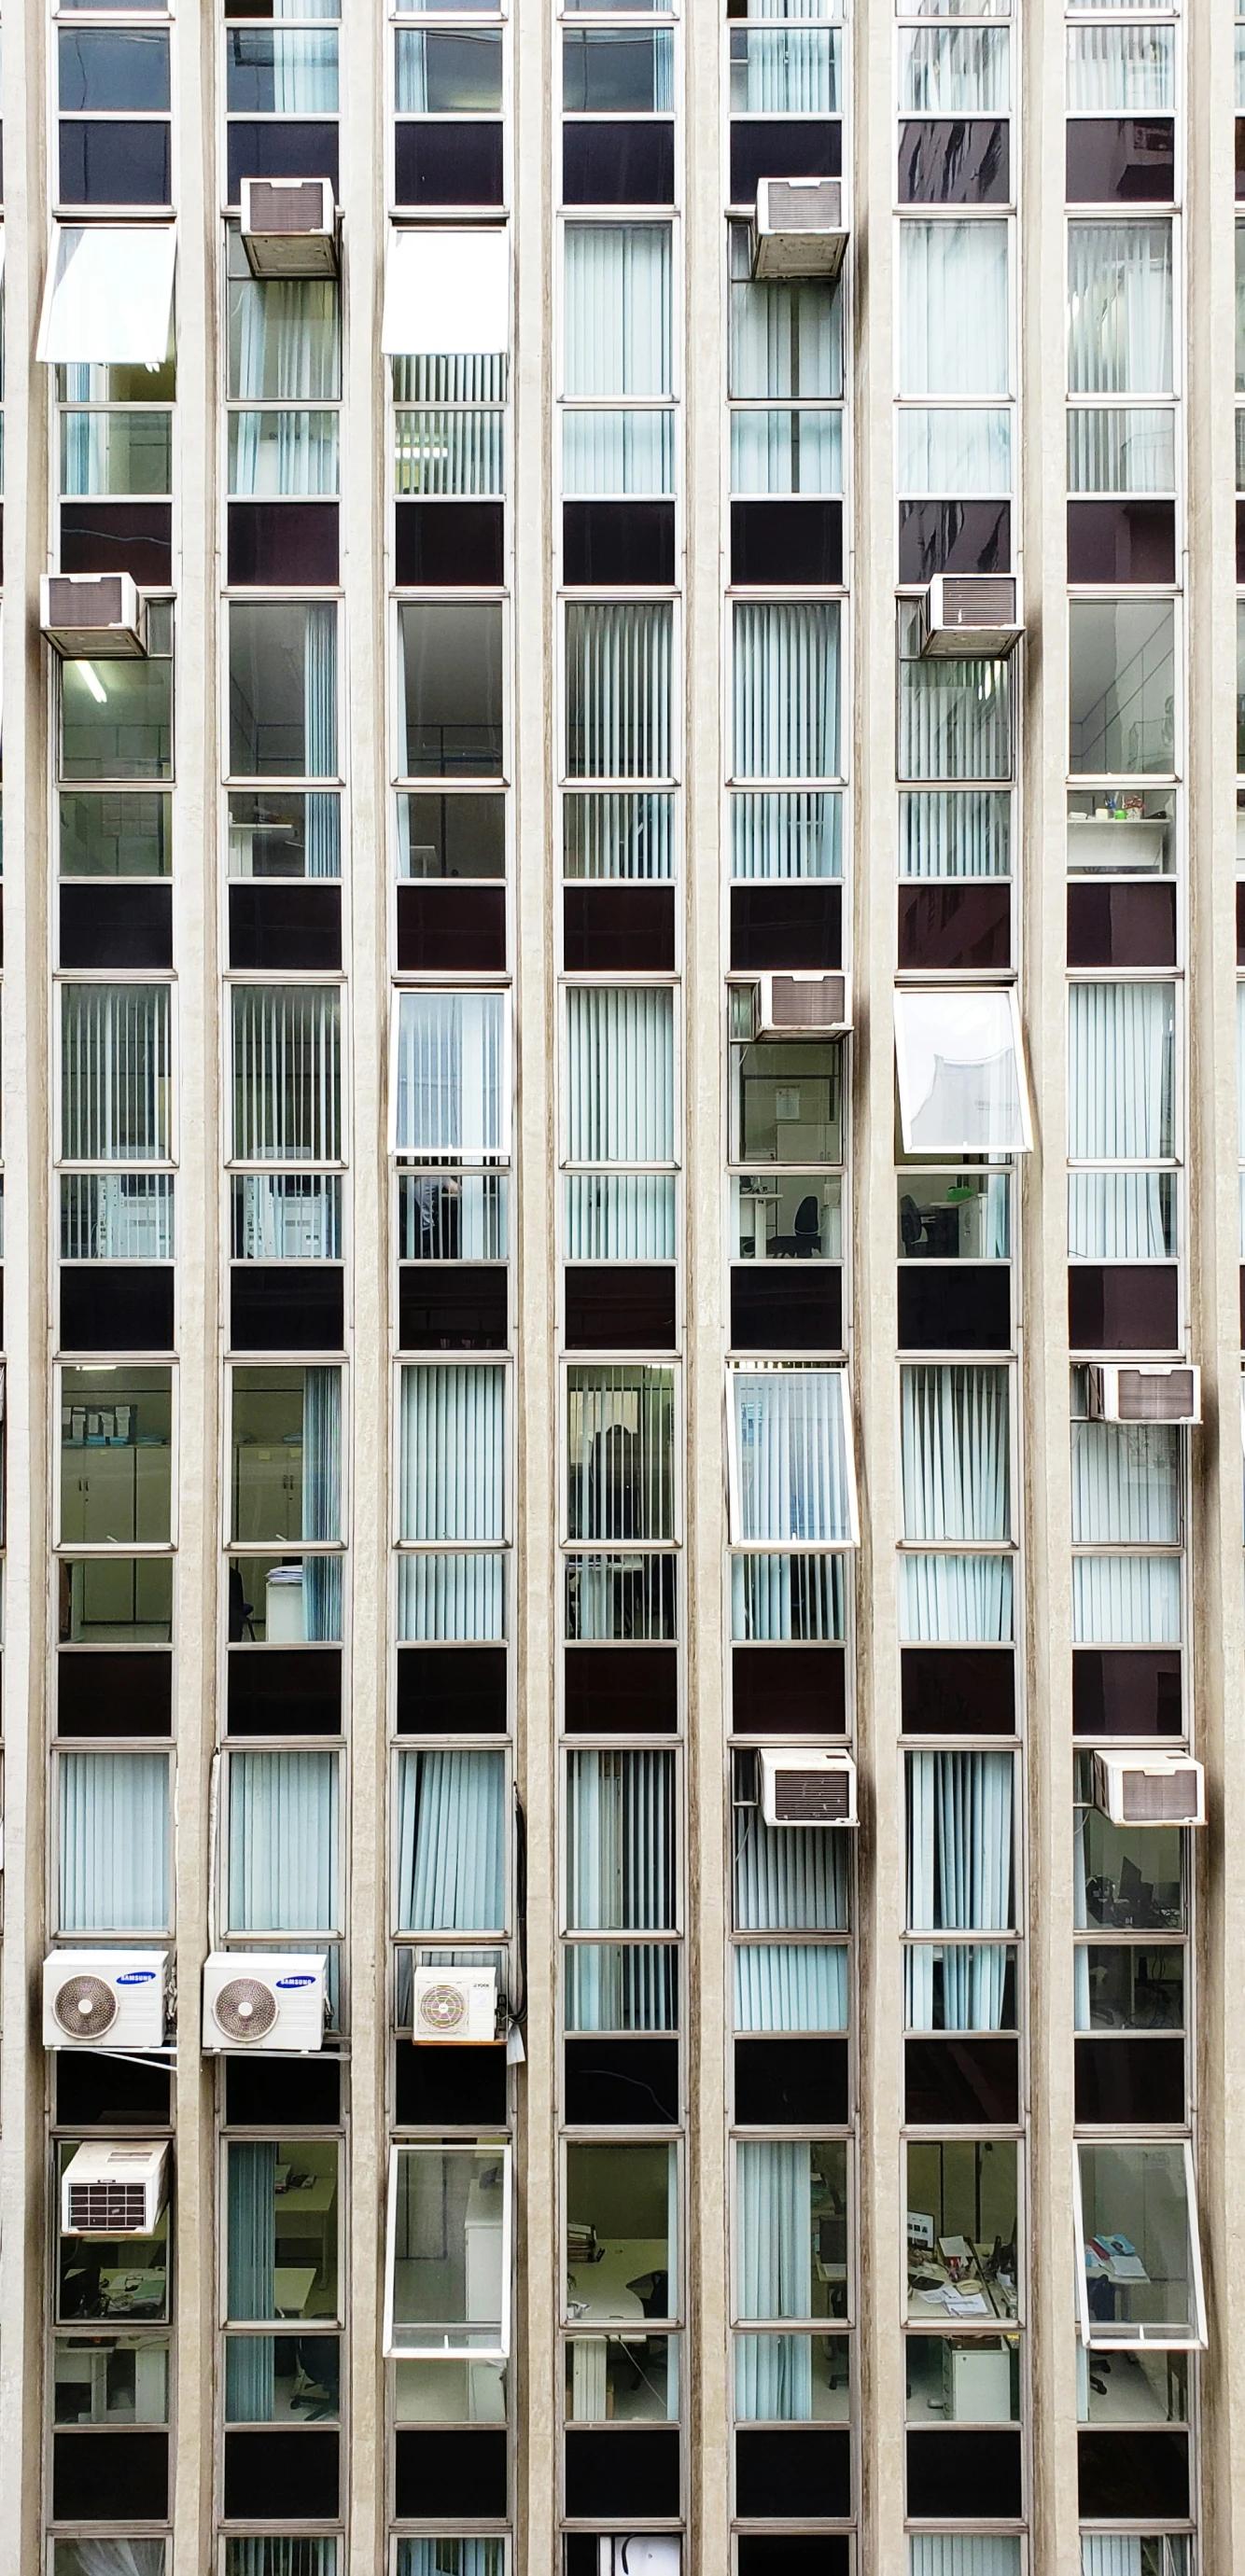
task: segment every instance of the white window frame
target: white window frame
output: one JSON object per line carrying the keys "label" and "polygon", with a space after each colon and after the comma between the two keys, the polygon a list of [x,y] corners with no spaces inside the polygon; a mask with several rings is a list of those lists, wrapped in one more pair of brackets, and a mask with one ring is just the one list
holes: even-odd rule
{"label": "white window frame", "polygon": [[[1011,1162],[1016,1155],[1033,1150],[1033,1137],[1027,1069],[1018,992],[1015,983],[971,986],[925,983],[896,985],[894,992],[895,1053],[903,1153],[941,1161],[984,1155],[992,1162]],[[906,1021],[914,1011],[932,1012],[939,1002],[1004,1009],[1010,1021],[1012,1056],[1016,1082],[1018,1135],[997,1144],[986,1143],[979,1137],[942,1142],[912,1138],[912,1119],[924,1103],[915,1099],[915,1074],[909,1053],[910,1041]]]}
{"label": "white window frame", "polygon": [[[728,1473],[728,1545],[742,1554],[823,1555],[846,1553],[860,1545],[859,1503],[853,1420],[847,1364],[830,1364],[747,1359],[727,1363],[725,1384]],[[848,1508],[848,1534],[820,1535],[814,1539],[776,1533],[757,1539],[743,1534],[742,1482],[734,1382],[743,1377],[794,1375],[819,1376],[838,1381],[843,1468]]]}
{"label": "white window frame", "polygon": [[[1087,2350],[1170,2351],[1206,2349],[1208,2340],[1195,2175],[1191,2140],[1116,2136],[1109,2138],[1076,2140],[1073,2158],[1073,2209],[1076,2251],[1078,2326],[1081,2346]],[[1103,2320],[1095,2320],[1089,2313],[1085,2259],[1086,2242],[1081,2179],[1081,2149],[1105,2145],[1118,2148],[1161,2146],[1169,2153],[1178,2147],[1183,2159],[1194,2330],[1182,2332],[1162,2328],[1155,2332],[1125,2332]]]}
{"label": "white window frame", "polygon": [[[456,2360],[465,2363],[507,2361],[510,2353],[513,2210],[512,2153],[509,2141],[474,2140],[470,2141],[403,2141],[391,2145],[386,2219],[382,2351],[384,2358],[408,2362]],[[444,2344],[418,2349],[395,2342],[394,2295],[398,2181],[401,2158],[413,2156],[479,2156],[485,2152],[502,2160],[501,2278],[501,2312],[498,2337],[492,2345]],[[470,2321],[463,2320],[464,2335]]]}

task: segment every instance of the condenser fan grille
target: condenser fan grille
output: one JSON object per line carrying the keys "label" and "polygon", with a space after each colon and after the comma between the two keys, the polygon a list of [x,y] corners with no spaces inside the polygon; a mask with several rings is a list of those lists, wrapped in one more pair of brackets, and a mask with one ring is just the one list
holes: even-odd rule
{"label": "condenser fan grille", "polygon": [[448,1982],[427,1987],[420,1996],[419,2016],[421,2027],[443,2036],[462,2027],[467,2014],[467,1998],[459,1986]]}
{"label": "condenser fan grille", "polygon": [[277,2018],[277,1998],[270,1987],[257,1978],[239,1977],[224,1984],[212,2003],[213,2016],[219,2028],[227,2038],[237,2041],[258,2041],[270,2032]]}
{"label": "condenser fan grille", "polygon": [[98,2038],[110,2029],[117,2016],[117,1997],[112,1987],[101,1978],[87,1974],[68,1979],[57,1992],[53,2007],[54,2015],[59,2027],[72,2037],[82,2039]]}

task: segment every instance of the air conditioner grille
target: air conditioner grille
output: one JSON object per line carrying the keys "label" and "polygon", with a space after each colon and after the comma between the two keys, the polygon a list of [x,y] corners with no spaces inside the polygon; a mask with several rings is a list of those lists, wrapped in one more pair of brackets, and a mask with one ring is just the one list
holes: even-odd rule
{"label": "air conditioner grille", "polygon": [[270,2032],[277,2018],[277,1999],[272,1989],[258,1978],[238,1977],[224,1984],[212,2002],[212,2014],[224,2036],[237,2041],[258,2041]]}
{"label": "air conditioner grille", "polygon": [[950,627],[995,626],[1014,622],[1016,610],[1015,581],[1009,576],[957,576],[944,578],[942,593],[942,617],[944,625]]}
{"label": "air conditioner grille", "polygon": [[814,185],[793,183],[787,180],[771,179],[768,184],[768,229],[791,233],[817,232],[839,228],[841,221],[841,180],[826,178]]}
{"label": "air conditioner grille", "polygon": [[846,1017],[846,987],[843,976],[829,975],[817,980],[801,981],[777,974],[772,978],[771,1023],[776,1028],[841,1027]]}
{"label": "air conditioner grille", "polygon": [[116,2019],[118,2007],[115,1991],[105,1980],[91,1975],[78,1975],[66,1981],[57,1991],[53,2006],[54,2016],[61,2029],[76,2039],[98,2038],[108,2031]]}
{"label": "air conditioner grille", "polygon": [[250,183],[249,208],[251,229],[255,232],[277,235],[314,232],[323,228],[324,194],[321,180],[282,182],[254,180]]}
{"label": "air conditioner grille", "polygon": [[123,616],[122,576],[106,576],[96,581],[78,582],[52,575],[47,584],[48,624],[79,629],[104,629],[121,624]]}
{"label": "air conditioner grille", "polygon": [[448,1981],[423,1988],[419,2003],[419,2026],[439,2036],[445,2036],[462,2028],[468,2017],[469,2005],[467,1993],[461,1985]]}
{"label": "air conditioner grille", "polygon": [[1123,1805],[1126,1822],[1138,1824],[1196,1823],[1200,1813],[1199,1780],[1195,1769],[1184,1769],[1157,1776],[1138,1770],[1127,1771],[1123,1784]]}
{"label": "air conditioner grille", "polygon": [[70,2184],[68,2196],[69,2225],[74,2232],[101,2234],[141,2233],[147,2221],[148,2201],[143,2183],[117,2180],[100,2180],[90,2183]]}
{"label": "air conditioner grille", "polygon": [[1141,1370],[1120,1368],[1118,1380],[1118,1405],[1121,1419],[1142,1424],[1187,1420],[1196,1411],[1193,1372],[1187,1368],[1152,1374]]}
{"label": "air conditioner grille", "polygon": [[820,1823],[847,1822],[851,1811],[851,1785],[849,1775],[843,1769],[831,1772],[783,1770],[776,1774],[774,1785],[774,1812],[781,1823]]}

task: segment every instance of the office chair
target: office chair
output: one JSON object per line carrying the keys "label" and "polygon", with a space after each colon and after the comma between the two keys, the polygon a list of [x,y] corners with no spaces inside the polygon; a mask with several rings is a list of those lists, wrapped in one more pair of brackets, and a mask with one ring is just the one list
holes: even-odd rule
{"label": "office chair", "polygon": [[241,1568],[235,1563],[230,1564],[228,1580],[228,1638],[230,1643],[240,1642],[248,1636],[254,1642],[253,1615],[255,1606],[245,1599]]}
{"label": "office chair", "polygon": [[924,1231],[924,1220],[916,1202],[908,1193],[900,1198],[900,1228],[902,1244],[905,1252],[912,1253],[920,1244]]}
{"label": "office chair", "polygon": [[771,1258],[810,1258],[820,1254],[820,1210],[816,1195],[810,1192],[799,1202],[794,1216],[792,1233],[785,1235],[775,1235],[771,1240],[768,1249]]}

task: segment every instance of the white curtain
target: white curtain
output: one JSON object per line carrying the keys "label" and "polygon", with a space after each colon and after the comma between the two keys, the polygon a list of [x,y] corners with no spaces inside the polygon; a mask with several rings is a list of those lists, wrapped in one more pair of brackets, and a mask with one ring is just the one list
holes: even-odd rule
{"label": "white curtain", "polygon": [[914,629],[905,609],[900,610],[898,773],[905,780],[1008,780],[1012,772],[1012,706],[1010,666],[1006,661],[916,659]]}
{"label": "white curtain", "polygon": [[1173,1256],[1176,1249],[1174,1226],[1174,1177],[1171,1173],[1083,1172],[1068,1175],[1068,1247],[1070,1259],[1096,1262],[1125,1261],[1155,1262]]}
{"label": "white curtain", "polygon": [[61,1155],[67,1161],[146,1162],[168,1159],[171,1152],[171,994],[167,985],[63,985],[61,1007]]}
{"label": "white curtain", "polygon": [[1146,2545],[1140,2536],[1119,2534],[1085,2534],[1082,2538],[1082,2576],[1143,2576],[1144,2567],[1143,2550]]}
{"label": "white curtain", "polygon": [[397,2576],[504,2576],[504,2543],[499,2539],[463,2535],[446,2538],[422,2536],[398,2541]]}
{"label": "white curtain", "polygon": [[735,410],[730,417],[730,478],[732,495],[840,494],[842,490],[842,416],[837,410],[816,411],[807,409]]}
{"label": "white curtain", "polygon": [[840,106],[839,55],[840,31],[836,28],[799,32],[731,32],[730,106],[733,114],[825,116],[837,113]]}
{"label": "white curtain", "polygon": [[1067,31],[1067,106],[1069,110],[1114,115],[1170,113],[1174,106],[1175,32],[1173,27],[1143,23],[1121,26],[1072,26]]}
{"label": "white curtain", "polygon": [[167,1754],[82,1752],[62,1753],[59,1762],[60,1830],[60,1928],[62,1932],[121,1933],[163,1930],[169,1923],[169,1762]]}
{"label": "white curtain", "polygon": [[901,67],[900,106],[903,115],[948,118],[1006,115],[1009,104],[1010,31],[1005,28],[941,27],[903,30],[900,36]]}
{"label": "white curtain", "polygon": [[812,879],[839,879],[842,875],[842,798],[836,794],[811,793],[736,794],[731,797],[731,871],[734,881]]}
{"label": "white curtain", "polygon": [[1175,1546],[1180,1540],[1179,1431],[1172,1426],[1116,1424],[1097,1421],[1074,1421],[1071,1426],[1072,1536],[1074,1543]]}
{"label": "white curtain", "polygon": [[398,1558],[398,1635],[401,1641],[500,1641],[504,1635],[504,1564],[500,1555],[459,1552],[443,1555],[428,1553]]}
{"label": "white curtain", "polygon": [[1149,220],[1128,222],[1074,222],[1069,226],[1068,271],[1068,389],[1070,393],[1170,393],[1173,389],[1173,257],[1171,220]]}
{"label": "white curtain", "polygon": [[505,1929],[505,1759],[500,1752],[426,1750],[400,1753],[398,1763],[397,1927],[400,1931],[481,1933]]}
{"label": "white curtain", "polygon": [[569,878],[671,881],[674,873],[674,815],[672,795],[625,792],[567,795],[563,800],[565,873]]}
{"label": "white curtain", "polygon": [[626,1364],[591,1368],[575,1366],[568,1371],[567,1472],[568,1536],[576,1540],[664,1542],[674,1536],[674,1377],[671,1369]]}
{"label": "white curtain", "polygon": [[494,1543],[504,1536],[505,1488],[505,1370],[500,1364],[426,1364],[408,1365],[401,1370],[400,1406],[399,1529],[403,1541]]}
{"label": "white curtain", "polygon": [[338,281],[322,279],[258,280],[246,276],[229,279],[229,394],[237,400],[312,403],[337,400],[341,391]]}
{"label": "white curtain", "polygon": [[1011,451],[1011,414],[1008,408],[935,409],[904,405],[897,413],[898,443],[898,487],[901,495],[919,497],[1007,496],[1012,488]]}
{"label": "white curtain", "polygon": [[[161,2540],[121,2539],[89,2537],[57,2542],[54,2547],[54,2576],[166,2576],[165,2542]],[[236,2576],[252,2576],[251,2569],[240,2566]]]}
{"label": "white curtain", "polygon": [[1175,986],[1168,983],[1073,983],[1069,989],[1069,1098],[1068,1151],[1070,1160],[1154,1162],[1174,1151]]}
{"label": "white curtain", "polygon": [[563,491],[566,496],[659,496],[673,494],[675,487],[675,433],[673,412],[642,409],[606,410],[596,409],[563,412]]}
{"label": "white curtain", "polygon": [[845,1572],[843,1559],[835,1556],[768,1554],[757,1552],[731,1558],[732,1638],[748,1642],[840,1640],[845,1636]]}
{"label": "white curtain", "polygon": [[829,1547],[853,1542],[852,1479],[843,1370],[793,1369],[758,1373],[735,1371],[731,1379],[737,1482],[738,1540],[777,1547],[802,1542]]}
{"label": "white curtain", "polygon": [[900,1559],[900,1636],[905,1642],[1009,1642],[1013,1636],[1013,1565],[1010,1557],[989,1555],[911,1554]]}
{"label": "white curtain", "polygon": [[837,602],[735,603],[734,614],[733,697],[733,768],[737,777],[808,778],[837,776],[840,766],[840,610]]}
{"label": "white curtain", "polygon": [[565,1185],[566,1258],[588,1262],[673,1260],[675,1256],[675,1185],[673,1175],[649,1174],[568,1176]]}
{"label": "white curtain", "polygon": [[657,396],[672,391],[672,234],[670,224],[570,224],[565,229],[564,391],[568,396]]}
{"label": "white curtain", "polygon": [[403,1155],[501,1156],[507,1151],[509,1138],[508,997],[500,992],[406,991],[399,996],[396,1070],[396,1150]]}
{"label": "white curtain", "polygon": [[997,1541],[1010,1536],[1009,1464],[1010,1460],[1009,1383],[1005,1368],[952,1366],[909,1366],[901,1369],[901,1449],[905,1538],[916,1540]]}
{"label": "white curtain", "polygon": [[1176,488],[1175,409],[1131,407],[1124,408],[1072,407],[1068,413],[1068,487],[1070,493],[1170,493]]}
{"label": "white curtain", "polygon": [[847,1925],[848,1858],[846,1833],[811,1827],[771,1827],[764,1822],[759,1807],[735,1810],[735,1923],[740,1931],[846,1931]]}
{"label": "white curtain", "polygon": [[1021,2540],[1001,2535],[915,2534],[910,2537],[908,2576],[1021,2576]]}
{"label": "white curtain", "polygon": [[[1014,1759],[1010,1753],[925,1752],[908,1754],[907,1849],[908,1925],[911,1930],[1008,1930],[1012,1921]],[[1007,1958],[1005,1943],[943,1945],[943,2020],[948,2029],[993,2030],[1001,2026]],[[933,2028],[934,1946],[910,1946],[905,1955],[906,2008],[909,2028]]]}
{"label": "white curtain", "polygon": [[335,115],[338,105],[338,31],[255,31],[232,30],[229,42],[229,107],[257,113],[309,116]]}
{"label": "white curtain", "polygon": [[1002,220],[934,221],[905,218],[900,225],[900,327],[899,390],[902,397],[951,396],[1006,397],[1010,376],[1008,227]]}
{"label": "white curtain", "polygon": [[566,1826],[567,1924],[574,1930],[658,1931],[674,1929],[676,1896],[674,1756],[666,1750],[574,1752],[569,1755]]}
{"label": "white curtain", "polygon": [[337,412],[293,409],[280,412],[234,411],[229,416],[230,462],[229,486],[231,497],[335,497],[339,488],[339,442]]}
{"label": "white curtain", "polygon": [[838,289],[820,281],[752,281],[748,227],[736,224],[730,232],[729,349],[729,388],[731,395],[745,399],[839,397],[843,391],[841,300]]}
{"label": "white curtain", "polygon": [[944,791],[905,793],[900,795],[899,874],[906,880],[1008,878],[1011,872],[1011,799],[1009,793],[984,790]]}
{"label": "white curtain", "polygon": [[840,2032],[848,2027],[848,1953],[845,1945],[769,1943],[738,1944],[734,1952],[734,2020],[737,2033]]}
{"label": "white curtain", "polygon": [[1181,1633],[1181,1566],[1177,1557],[1127,1556],[1082,1557],[1073,1559],[1073,1642],[1092,1644],[1179,1644]]}
{"label": "white curtain", "polygon": [[672,687],[673,606],[670,602],[592,602],[568,602],[566,609],[566,772],[572,778],[660,778],[673,776]]}
{"label": "white curtain", "polygon": [[662,1165],[674,1160],[673,994],[667,987],[570,987],[567,993],[566,1066],[567,1160],[576,1164]]}
{"label": "white curtain", "polygon": [[340,1111],[341,1069],[340,997],[337,988],[234,986],[232,1000],[233,1070],[233,1157],[245,1162],[320,1163],[337,1161],[341,1154]]}
{"label": "white curtain", "polygon": [[231,1933],[332,1931],[338,1927],[338,1756],[333,1752],[233,1751],[229,1771],[228,1926]]}

